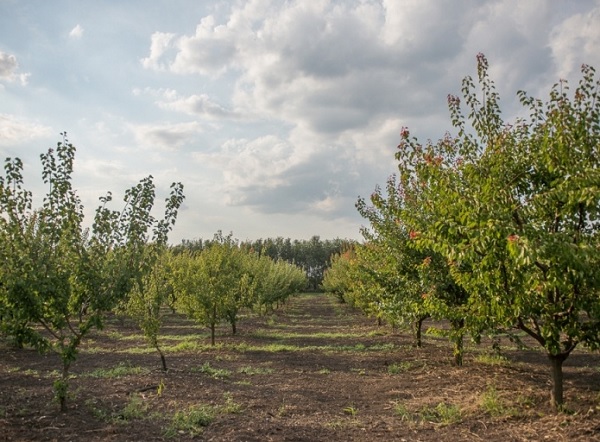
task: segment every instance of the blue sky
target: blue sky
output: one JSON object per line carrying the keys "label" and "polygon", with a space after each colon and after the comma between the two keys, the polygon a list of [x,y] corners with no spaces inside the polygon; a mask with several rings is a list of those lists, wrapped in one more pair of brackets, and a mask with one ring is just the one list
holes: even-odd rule
{"label": "blue sky", "polygon": [[74,183],[90,217],[102,196],[109,190],[117,197],[149,173],[154,176],[159,199],[163,200],[171,181],[182,181],[187,199],[170,240],[177,244],[181,239],[210,238],[219,229],[243,240],[280,236],[303,239],[319,234],[322,238],[360,238],[359,228],[364,222],[353,207],[358,196],[367,196],[395,170],[393,157],[403,125],[421,140],[441,138],[451,127],[446,105],[447,94],[459,94],[461,78],[475,73],[475,55],[482,51],[491,63],[490,71],[500,93],[506,121],[519,114],[516,91],[521,89],[544,99],[551,85],[562,78],[576,83],[582,62],[600,68],[600,1],[586,0],[395,0],[299,1],[251,0],[247,1],[185,0],[0,0],[0,157],[19,156],[26,164],[26,185],[40,198],[44,193],[39,154],[56,145],[63,130],[77,147]]}

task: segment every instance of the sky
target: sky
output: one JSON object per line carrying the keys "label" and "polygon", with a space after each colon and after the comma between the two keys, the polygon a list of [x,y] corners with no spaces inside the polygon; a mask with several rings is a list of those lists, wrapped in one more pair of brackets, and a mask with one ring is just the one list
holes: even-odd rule
{"label": "sky", "polygon": [[257,0],[239,1],[197,0],[0,0],[0,158],[20,157],[25,165],[25,185],[41,200],[47,189],[42,181],[39,155],[62,140],[60,133],[67,131],[69,141],[77,147],[73,183],[84,205],[89,224],[100,197],[111,191],[115,199],[112,209],[120,209],[125,190],[151,174],[157,187],[157,218],[172,181],[183,182],[186,198],[169,242],[211,238],[218,229],[241,240],[279,237],[305,240],[311,237],[361,239],[360,227],[366,224],[354,207],[359,196],[366,198],[396,170],[394,156],[403,126],[422,141],[439,139],[452,128],[447,107],[447,94],[459,95],[463,77],[476,74],[476,55],[481,51],[489,59],[491,76],[499,90],[504,119],[509,122],[522,112],[515,93],[520,89],[545,100],[552,85],[562,78],[576,85],[582,62],[600,68],[600,0]]}

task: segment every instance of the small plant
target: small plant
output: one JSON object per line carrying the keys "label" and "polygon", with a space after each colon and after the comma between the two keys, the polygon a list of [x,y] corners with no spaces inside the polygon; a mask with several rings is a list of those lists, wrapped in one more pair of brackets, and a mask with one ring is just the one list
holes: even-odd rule
{"label": "small plant", "polygon": [[392,364],[388,366],[388,373],[392,375],[398,374],[410,370],[412,367],[412,363],[408,361],[404,361],[406,362],[396,363]]}
{"label": "small plant", "polygon": [[249,376],[256,375],[260,375],[269,374],[273,373],[273,369],[269,368],[262,368],[256,367],[246,366],[238,369],[238,372],[242,374],[251,375]]}
{"label": "small plant", "polygon": [[225,405],[221,406],[221,411],[224,413],[231,414],[235,414],[239,413],[243,410],[242,409],[241,405],[235,402],[230,392],[226,392],[223,394],[225,401]]}
{"label": "small plant", "polygon": [[355,417],[358,413],[358,409],[355,406],[351,405],[346,407],[343,410],[345,414]]}
{"label": "small plant", "polygon": [[148,404],[144,402],[143,398],[136,394],[132,394],[130,397],[128,402],[118,416],[121,419],[127,421],[135,419],[140,419],[144,417],[147,413],[148,409]]}
{"label": "small plant", "polygon": [[226,369],[220,369],[212,367],[208,361],[198,368],[191,369],[192,371],[196,371],[207,375],[215,379],[223,379],[228,377],[231,375],[231,371]]}
{"label": "small plant", "polygon": [[476,362],[483,364],[495,366],[500,365],[508,365],[510,362],[507,357],[496,353],[485,353],[478,355],[475,359]]}
{"label": "small plant", "polygon": [[422,417],[425,421],[441,423],[446,425],[458,422],[460,422],[462,418],[460,409],[457,406],[443,402],[441,402],[434,407],[424,407],[421,412]]}
{"label": "small plant", "polygon": [[177,411],[173,416],[170,424],[165,431],[165,436],[169,438],[184,434],[187,434],[194,437],[202,433],[204,427],[208,426],[214,419],[215,411],[212,407],[204,405],[196,405],[198,406],[193,406],[184,411]]}
{"label": "small plant", "polygon": [[138,366],[133,366],[128,362],[123,363],[123,362],[112,368],[100,368],[93,371],[87,374],[87,376],[98,378],[116,378],[131,375],[138,375],[148,371],[142,367]]}
{"label": "small plant", "polygon": [[396,403],[394,406],[394,413],[403,421],[408,422],[412,422],[413,420],[413,416],[406,405],[401,403]]}
{"label": "small plant", "polygon": [[158,385],[157,390],[157,396],[160,397],[161,397],[164,391],[166,386],[165,387],[164,379],[161,379]]}
{"label": "small plant", "polygon": [[331,370],[327,368],[323,368],[317,371],[318,374],[324,374],[324,375],[332,373],[331,372]]}
{"label": "small plant", "polygon": [[494,386],[488,386],[487,390],[481,395],[481,406],[483,410],[493,417],[506,416],[514,416],[518,414],[517,410],[515,408],[509,407],[502,400]]}

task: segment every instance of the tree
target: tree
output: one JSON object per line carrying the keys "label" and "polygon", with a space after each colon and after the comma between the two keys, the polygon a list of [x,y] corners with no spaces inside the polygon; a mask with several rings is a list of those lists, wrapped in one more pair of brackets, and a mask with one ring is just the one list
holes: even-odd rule
{"label": "tree", "polygon": [[464,118],[459,97],[448,96],[453,125],[459,133],[423,146],[404,129],[397,157],[402,178],[418,186],[423,195],[420,207],[412,221],[418,232],[417,242],[436,251],[447,261],[453,280],[469,293],[468,305],[482,327],[514,326],[526,333],[545,349],[551,366],[552,380],[551,402],[554,407],[563,406],[562,364],[580,343],[596,349],[600,344],[600,275],[598,271],[600,192],[600,101],[598,96],[600,85],[593,68],[582,65],[582,79],[571,98],[566,80],[553,85],[547,103],[519,91],[520,102],[531,111],[529,117],[506,125],[501,118],[498,95],[488,75],[488,59],[478,54],[478,91],[470,76],[463,81],[463,95],[470,114]]}
{"label": "tree", "polygon": [[[178,204],[169,206],[164,219],[156,223],[150,213],[154,202],[154,187],[151,175],[125,193],[125,208],[121,212],[109,210],[106,205],[112,198],[111,193],[101,198],[102,205],[97,209],[91,233],[83,225],[83,209],[71,182],[75,150],[63,133],[63,141],[58,143],[57,148],[41,155],[43,170],[42,176],[49,189],[40,209],[32,211],[32,193],[23,189],[22,164],[19,159],[7,159],[5,165],[5,177],[0,177],[0,255],[3,259],[1,312],[3,329],[14,336],[18,343],[32,345],[40,351],[51,350],[58,354],[62,363],[62,373],[53,385],[61,410],[65,411],[70,367],[76,359],[79,346],[91,329],[101,327],[104,314],[112,309],[130,290],[133,282],[143,271],[141,257],[148,238],[148,229],[154,226],[154,240],[164,241],[175,221]],[[182,184],[172,184],[173,193],[182,193]]]}

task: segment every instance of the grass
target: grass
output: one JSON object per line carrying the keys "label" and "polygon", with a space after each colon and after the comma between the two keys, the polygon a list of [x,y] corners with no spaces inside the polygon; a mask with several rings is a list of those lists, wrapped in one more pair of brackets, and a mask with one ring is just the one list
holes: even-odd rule
{"label": "grass", "polygon": [[502,366],[511,364],[507,357],[496,353],[484,353],[476,356],[475,361],[482,364],[496,366],[502,365]]}
{"label": "grass", "polygon": [[194,405],[185,410],[176,411],[172,417],[170,423],[165,430],[164,436],[168,438],[173,438],[177,436],[186,435],[193,437],[199,436],[203,432],[203,428],[213,422],[216,413],[214,407],[206,405]]}
{"label": "grass", "polygon": [[132,375],[137,375],[144,374],[148,372],[148,370],[142,367],[138,366],[133,366],[127,362],[123,362],[111,368],[99,368],[84,375],[87,376],[97,378],[117,378]]}
{"label": "grass", "polygon": [[435,405],[425,406],[415,412],[411,411],[405,404],[399,402],[394,405],[394,412],[401,420],[410,424],[415,424],[421,422],[436,423],[444,425],[448,425],[460,422],[462,419],[462,414],[461,410],[458,406],[444,402],[441,402]]}
{"label": "grass", "polygon": [[405,362],[389,364],[387,372],[392,375],[399,374],[408,371],[412,368],[413,368],[413,364],[409,361],[405,361]]}
{"label": "grass", "polygon": [[500,396],[494,386],[488,386],[485,392],[482,393],[480,399],[480,405],[484,412],[493,417],[505,417],[518,415],[517,409],[506,404],[506,403]]}
{"label": "grass", "polygon": [[441,402],[434,406],[429,406],[422,408],[420,413],[422,417],[422,419],[428,422],[439,423],[447,425],[459,422],[462,420],[462,414],[460,408],[455,405]]}
{"label": "grass", "polygon": [[238,373],[239,373],[251,376],[256,375],[263,375],[270,374],[274,372],[274,370],[270,368],[265,368],[257,367],[245,366],[238,369]]}
{"label": "grass", "polygon": [[211,366],[209,362],[206,363],[199,367],[195,367],[191,369],[191,371],[205,374],[215,379],[224,379],[230,376],[233,373],[229,370],[220,368],[215,368]]}
{"label": "grass", "polygon": [[358,413],[358,409],[353,405],[349,405],[343,409],[343,412],[348,415],[355,417]]}

